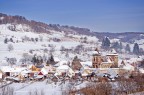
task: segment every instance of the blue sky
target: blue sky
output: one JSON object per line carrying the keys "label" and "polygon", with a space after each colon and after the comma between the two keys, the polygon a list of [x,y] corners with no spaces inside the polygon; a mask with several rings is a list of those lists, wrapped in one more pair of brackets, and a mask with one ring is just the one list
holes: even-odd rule
{"label": "blue sky", "polygon": [[0,0],[0,12],[5,13],[11,15],[20,15],[26,17],[27,19],[39,21],[47,23],[57,24],[64,25],[70,25],[87,28],[91,29],[92,31],[101,32],[144,32],[144,0]]}

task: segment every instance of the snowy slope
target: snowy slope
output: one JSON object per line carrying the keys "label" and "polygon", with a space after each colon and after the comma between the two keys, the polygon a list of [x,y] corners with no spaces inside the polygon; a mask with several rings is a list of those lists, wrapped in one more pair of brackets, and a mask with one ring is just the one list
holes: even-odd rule
{"label": "snowy slope", "polygon": [[[35,55],[35,54],[43,56],[44,55],[49,56],[51,50],[53,50],[52,53],[54,56],[59,57],[60,60],[65,60],[70,61],[76,56],[82,60],[83,61],[91,61],[92,57],[92,51],[94,51],[96,47],[100,49],[102,42],[95,36],[91,36],[76,34],[64,33],[66,32],[62,31],[49,30],[49,33],[39,33],[33,32],[33,30],[28,26],[23,24],[19,24],[15,25],[16,29],[15,31],[10,30],[9,27],[14,25],[10,24],[3,24],[1,25],[0,26],[0,61],[2,61],[6,59],[7,58],[16,58],[19,64],[20,59],[22,58],[24,53],[29,53],[27,54],[33,55]],[[144,39],[135,39],[133,43],[123,42],[122,43],[122,44],[125,48],[126,44],[129,44],[132,52],[134,44],[134,43],[138,43],[140,48],[143,48],[144,50]],[[125,58],[129,58],[138,57],[136,56],[127,54],[124,49],[122,52],[122,54],[119,54],[119,59],[122,60]],[[111,43],[118,42],[120,42],[120,38],[112,38],[114,39],[110,39]],[[8,47],[10,43],[12,45],[14,49],[12,51],[8,51]],[[9,41],[12,37],[13,41],[13,42],[8,41],[8,44],[4,43],[4,40],[7,38]],[[104,50],[100,50],[102,51],[102,54],[106,54],[108,52]],[[68,51],[61,51],[62,46],[63,48],[64,46],[65,50],[70,50]],[[33,53],[31,54],[30,53],[30,51],[33,51]],[[45,50],[48,50],[48,52],[43,51]],[[38,39],[38,41],[35,41],[35,39]]]}
{"label": "snowy slope", "polygon": [[[54,50],[53,54],[60,57],[60,59],[70,60],[74,58],[73,57],[77,55],[79,56],[81,60],[91,60],[87,52],[82,52],[79,54],[73,53],[69,53],[69,57],[65,56],[65,53],[61,53],[60,49],[61,49],[62,46],[67,49],[71,49],[74,50],[76,46],[81,45],[83,45],[84,48],[91,48],[91,50],[94,49],[95,45],[99,46],[98,44],[98,40],[97,38],[93,36],[82,35],[78,35],[68,34],[66,36],[64,32],[58,32],[53,30],[53,31],[51,30],[49,34],[44,33],[26,32],[25,29],[31,30],[30,27],[26,27],[24,24],[24,26],[20,24],[21,25],[16,25],[16,29],[19,31],[12,31],[7,28],[12,25],[10,24],[2,24],[4,25],[0,25],[0,59],[1,61],[5,59],[7,56],[7,58],[11,58],[15,57],[18,61],[19,60],[22,58],[23,53],[29,53],[30,50],[34,50],[37,51],[33,53],[38,54],[44,55],[42,54],[44,54],[43,50],[46,49],[50,50],[52,48],[48,46],[51,45]],[[9,42],[6,44],[5,45],[4,41],[6,38],[8,39],[12,38],[13,40],[13,42]],[[13,50],[9,52],[8,49],[8,45],[11,44],[12,44],[14,49],[15,50]],[[23,39],[33,39],[38,38],[39,40],[38,42],[34,41],[24,40],[23,42]],[[86,37],[87,43],[82,43],[83,39],[80,39]],[[54,39],[59,40],[61,41],[55,41]],[[40,41],[40,38],[42,38],[42,41]],[[94,44],[91,44],[92,43]]]}

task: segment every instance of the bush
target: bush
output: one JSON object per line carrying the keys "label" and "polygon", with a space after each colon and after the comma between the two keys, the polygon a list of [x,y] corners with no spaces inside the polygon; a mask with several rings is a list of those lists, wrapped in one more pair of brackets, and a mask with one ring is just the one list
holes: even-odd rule
{"label": "bush", "polygon": [[110,83],[106,82],[99,82],[101,83],[96,83],[87,85],[85,88],[80,89],[80,93],[84,95],[111,95],[112,91],[112,87]]}

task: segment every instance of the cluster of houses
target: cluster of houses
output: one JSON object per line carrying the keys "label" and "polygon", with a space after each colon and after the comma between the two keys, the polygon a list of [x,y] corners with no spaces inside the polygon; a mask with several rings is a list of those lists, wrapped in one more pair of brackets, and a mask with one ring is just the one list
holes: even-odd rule
{"label": "cluster of houses", "polygon": [[67,71],[68,76],[71,77],[74,75],[74,71],[69,67],[67,61],[58,61],[60,62],[56,62],[58,63],[54,65],[45,65],[41,67],[38,67],[32,64],[28,65],[24,65],[24,64],[17,66],[19,65],[7,66],[0,66],[0,79],[13,80],[19,82],[19,81],[34,80],[42,80],[46,78],[51,74],[55,75],[53,76],[62,75],[62,73],[66,73]]}
{"label": "cluster of houses", "polygon": [[[38,67],[32,64],[28,65],[25,65],[23,64],[19,66],[18,65],[8,66],[0,66],[0,79],[13,80],[18,81],[35,80],[42,80],[49,77],[50,75],[54,76],[58,78],[59,75],[61,75],[65,74],[70,78],[74,76],[79,73],[81,73],[82,76],[86,76],[92,73],[93,72],[97,74],[97,75],[101,75],[107,73],[108,73],[114,76],[118,75],[122,74],[121,75],[125,74],[125,72],[130,71],[135,71],[136,66],[135,66],[134,62],[136,61],[132,60],[121,60],[121,63],[118,59],[118,55],[115,50],[113,50],[108,54],[107,54],[104,56],[96,49],[93,53],[92,57],[93,55],[92,61],[86,62],[80,62],[80,61],[76,56],[72,62],[62,61],[58,60],[58,58],[53,58],[56,60],[56,64],[52,65],[49,65],[45,64],[41,67]],[[143,61],[143,58],[138,58],[137,57],[136,62],[140,62]],[[141,73],[144,73],[144,69],[142,68],[140,69],[139,69]],[[131,64],[129,63],[132,62]]]}

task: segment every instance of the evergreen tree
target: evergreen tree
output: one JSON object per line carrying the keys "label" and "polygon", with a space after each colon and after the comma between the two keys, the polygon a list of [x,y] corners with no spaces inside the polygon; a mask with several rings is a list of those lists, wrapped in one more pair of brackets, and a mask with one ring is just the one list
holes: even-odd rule
{"label": "evergreen tree", "polygon": [[137,55],[140,53],[139,50],[139,45],[136,43],[135,42],[133,49],[133,53]]}
{"label": "evergreen tree", "polygon": [[125,48],[125,51],[129,53],[131,52],[129,44],[127,44]]}
{"label": "evergreen tree", "polygon": [[35,38],[35,41],[38,42],[38,38]]}
{"label": "evergreen tree", "polygon": [[120,46],[118,42],[114,42],[112,45],[112,49],[113,48],[117,50],[119,47]]}
{"label": "evergreen tree", "polygon": [[40,62],[40,61],[37,57],[36,62],[38,65]]}
{"label": "evergreen tree", "polygon": [[46,64],[48,67],[50,63],[49,60],[47,60]]}
{"label": "evergreen tree", "polygon": [[41,58],[40,62],[43,63],[43,59]]}
{"label": "evergreen tree", "polygon": [[51,61],[49,62],[54,62],[54,59],[52,54],[49,60]]}
{"label": "evergreen tree", "polygon": [[105,40],[105,46],[110,47],[110,41],[108,37],[106,37]]}
{"label": "evergreen tree", "polygon": [[35,55],[34,56],[32,59],[32,61],[35,65],[37,63],[37,59]]}
{"label": "evergreen tree", "polygon": [[139,50],[140,54],[142,54],[143,56],[144,52],[143,48],[140,48]]}
{"label": "evergreen tree", "polygon": [[110,41],[108,37],[105,37],[102,42],[102,48],[107,49],[110,47]]}
{"label": "evergreen tree", "polygon": [[105,43],[105,39],[103,39],[102,42],[102,49],[104,47]]}
{"label": "evergreen tree", "polygon": [[4,43],[7,44],[8,40],[9,39],[5,38]]}
{"label": "evergreen tree", "polygon": [[122,42],[120,42],[119,47],[121,51],[123,48]]}
{"label": "evergreen tree", "polygon": [[52,65],[56,64],[54,60],[52,53],[49,59],[48,59],[46,63],[47,63],[47,65],[51,64]]}
{"label": "evergreen tree", "polygon": [[13,40],[14,39],[10,38],[10,42],[13,42]]}
{"label": "evergreen tree", "polygon": [[34,42],[34,38],[31,38],[31,41]]}

